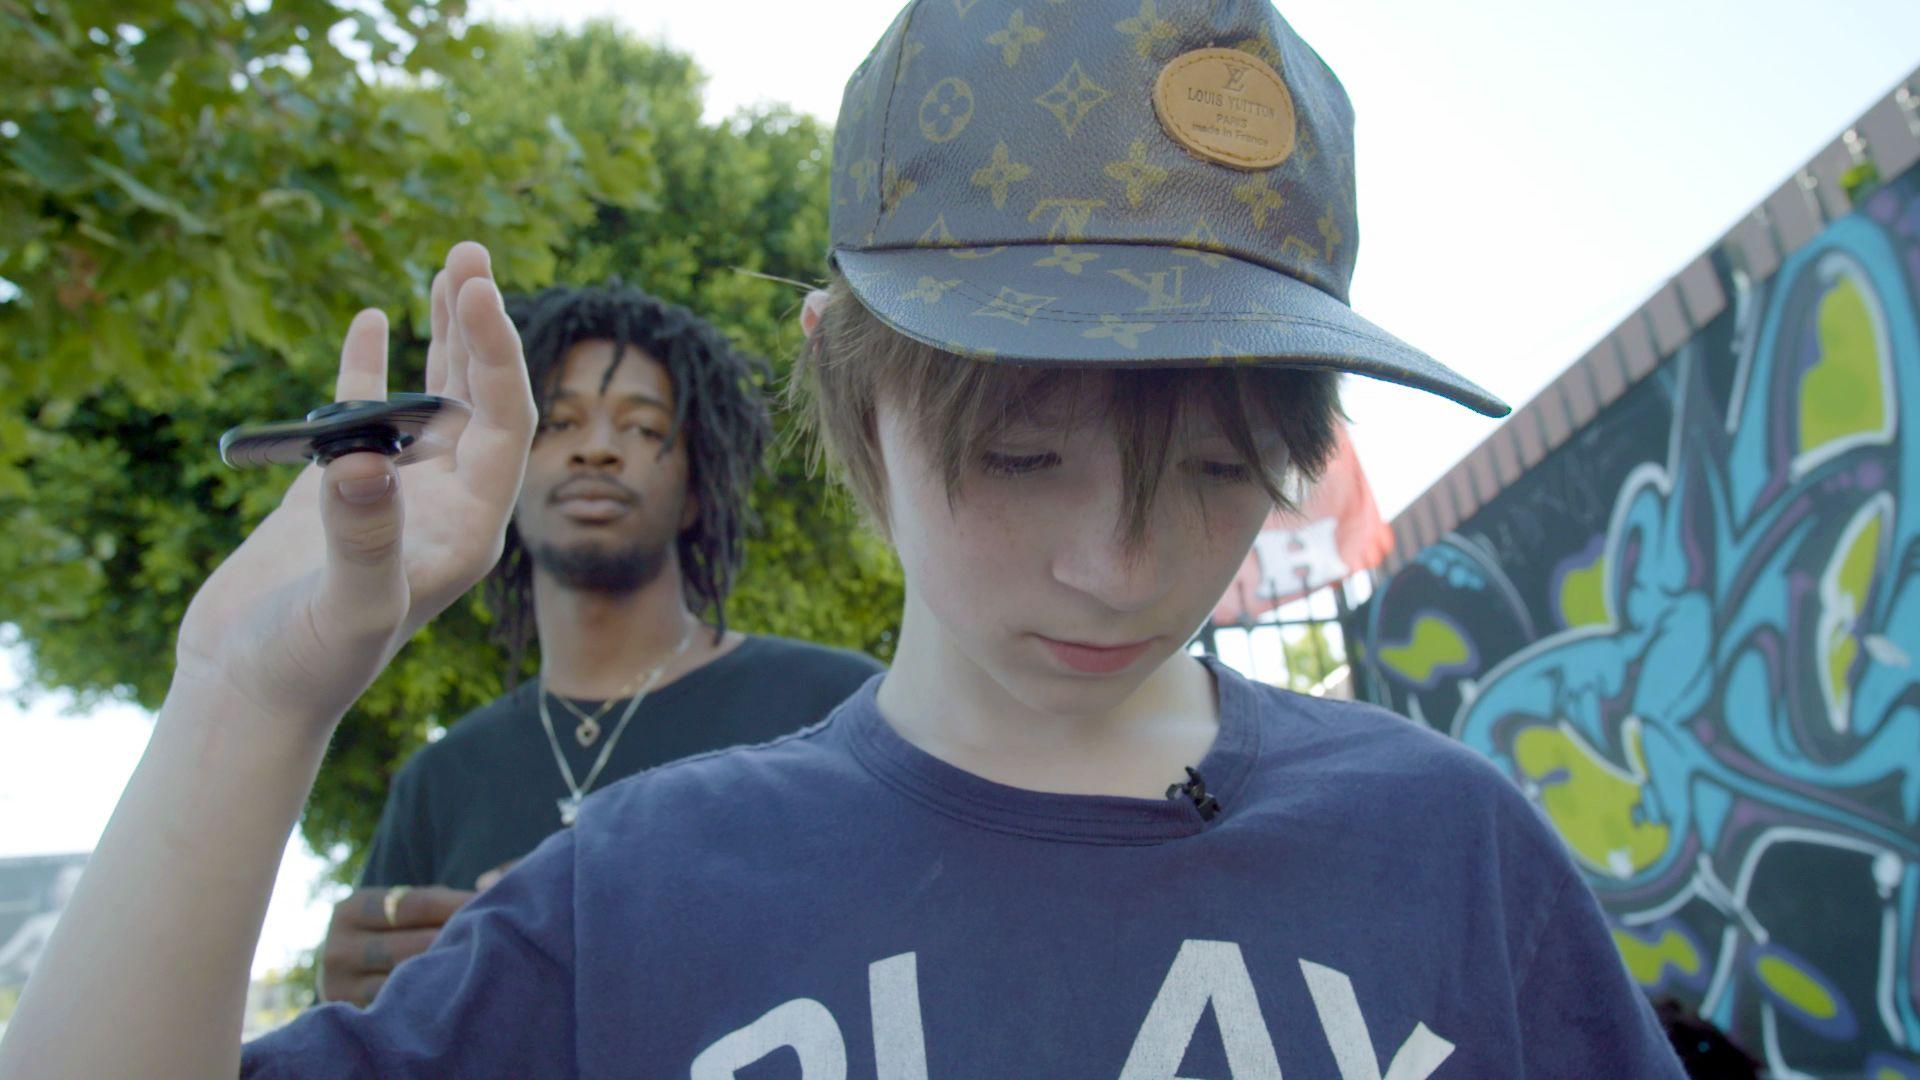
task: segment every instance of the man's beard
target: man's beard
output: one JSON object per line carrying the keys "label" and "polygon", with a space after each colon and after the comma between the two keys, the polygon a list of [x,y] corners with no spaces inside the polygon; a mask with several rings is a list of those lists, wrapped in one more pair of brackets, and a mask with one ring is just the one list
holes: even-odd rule
{"label": "man's beard", "polygon": [[634,593],[655,581],[665,568],[673,538],[661,543],[636,542],[625,547],[611,550],[592,541],[564,547],[550,541],[530,546],[529,553],[535,567],[548,573],[563,587],[576,591],[615,594]]}

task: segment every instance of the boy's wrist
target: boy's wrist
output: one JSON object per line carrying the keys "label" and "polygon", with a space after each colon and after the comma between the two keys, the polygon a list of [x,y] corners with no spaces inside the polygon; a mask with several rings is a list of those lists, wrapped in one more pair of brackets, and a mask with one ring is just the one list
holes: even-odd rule
{"label": "boy's wrist", "polygon": [[308,711],[266,707],[237,687],[215,680],[189,677],[177,672],[156,715],[156,736],[164,729],[194,732],[198,741],[212,741],[240,752],[276,757],[286,753],[322,752],[344,714],[320,707]]}

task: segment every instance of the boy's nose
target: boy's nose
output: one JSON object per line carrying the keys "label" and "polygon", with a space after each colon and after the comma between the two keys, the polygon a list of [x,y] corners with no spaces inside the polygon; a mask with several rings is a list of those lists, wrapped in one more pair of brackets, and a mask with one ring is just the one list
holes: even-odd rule
{"label": "boy's nose", "polygon": [[1128,544],[1120,498],[1094,500],[1104,505],[1085,508],[1093,512],[1064,515],[1053,561],[1053,576],[1059,582],[1094,599],[1118,614],[1150,609],[1168,591],[1153,524],[1137,543]]}

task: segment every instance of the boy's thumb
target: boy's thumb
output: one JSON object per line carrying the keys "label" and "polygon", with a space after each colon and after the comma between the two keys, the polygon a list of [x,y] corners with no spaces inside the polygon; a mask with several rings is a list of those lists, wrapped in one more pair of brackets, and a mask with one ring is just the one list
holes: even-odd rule
{"label": "boy's thumb", "polygon": [[326,467],[322,480],[322,518],[327,548],[326,568],[315,616],[351,636],[364,632],[390,632],[406,615],[408,596],[401,556],[403,519],[397,471],[389,458],[376,453],[353,453],[335,460]]}

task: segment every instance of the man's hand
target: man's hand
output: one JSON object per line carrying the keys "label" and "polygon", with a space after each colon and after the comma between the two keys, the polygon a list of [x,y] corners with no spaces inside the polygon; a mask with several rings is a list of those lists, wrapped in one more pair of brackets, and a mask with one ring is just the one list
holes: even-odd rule
{"label": "man's hand", "polygon": [[508,860],[478,876],[475,887],[480,891],[485,891],[497,883],[515,866],[522,860],[517,858]]}
{"label": "man's hand", "polygon": [[335,905],[321,959],[318,991],[322,1000],[347,1002],[364,1007],[371,1003],[393,969],[404,960],[428,950],[449,918],[477,893],[438,886],[415,887],[361,888]]}
{"label": "man's hand", "polygon": [[[483,246],[469,242],[454,246],[432,287],[432,330],[424,390],[471,403],[473,416],[453,432],[453,453],[399,470],[380,453],[352,453],[301,473],[278,506],[216,570],[192,601],[180,628],[174,691],[212,700],[240,700],[267,721],[294,718],[328,731],[411,635],[461,595],[495,564],[518,490],[535,424],[535,409],[518,337],[507,316]],[[357,315],[345,336],[336,391],[337,400],[380,400],[387,395],[386,319],[370,309]]]}

